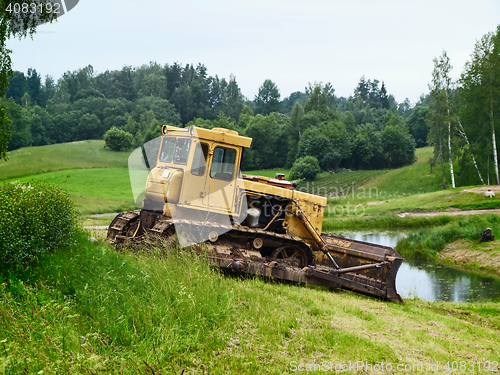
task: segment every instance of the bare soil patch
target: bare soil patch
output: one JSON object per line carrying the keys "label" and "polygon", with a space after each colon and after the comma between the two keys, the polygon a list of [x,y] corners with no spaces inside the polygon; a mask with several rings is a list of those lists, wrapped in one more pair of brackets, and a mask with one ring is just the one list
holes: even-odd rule
{"label": "bare soil patch", "polygon": [[489,242],[478,245],[482,248],[479,250],[473,249],[477,243],[469,240],[458,240],[451,243],[439,254],[439,258],[447,260],[459,265],[476,267],[496,276],[500,276],[500,244],[496,241]]}

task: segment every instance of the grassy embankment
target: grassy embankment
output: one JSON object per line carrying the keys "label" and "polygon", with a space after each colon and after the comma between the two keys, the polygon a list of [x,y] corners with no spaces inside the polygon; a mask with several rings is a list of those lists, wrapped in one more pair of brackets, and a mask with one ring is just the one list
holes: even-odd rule
{"label": "grassy embankment", "polygon": [[18,180],[22,182],[33,180],[50,182],[58,185],[69,192],[71,198],[76,204],[78,211],[82,214],[116,212],[137,208],[134,204],[128,172],[128,157],[131,152],[114,152],[104,148],[104,141],[94,140],[85,141],[37,147],[30,147],[17,150],[8,153],[9,161],[0,161],[0,181]]}
{"label": "grassy embankment", "polygon": [[[40,257],[37,264],[0,284],[0,372],[5,373],[133,373],[267,373],[272,374],[293,373],[294,365],[321,363],[325,365],[362,361],[372,364],[422,364],[425,372],[431,363],[439,362],[439,373],[447,373],[444,367],[448,361],[474,361],[484,367],[484,361],[500,361],[496,343],[500,329],[499,303],[489,302],[454,304],[408,300],[404,306],[346,292],[265,282],[257,278],[243,280],[223,277],[189,252],[155,250],[137,255],[127,252],[115,252],[107,243],[95,244],[81,236],[74,247]],[[344,373],[374,373],[361,368]]]}

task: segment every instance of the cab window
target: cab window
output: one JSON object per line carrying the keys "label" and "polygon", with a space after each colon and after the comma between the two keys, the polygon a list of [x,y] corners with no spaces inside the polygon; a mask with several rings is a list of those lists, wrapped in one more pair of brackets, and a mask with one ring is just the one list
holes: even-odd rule
{"label": "cab window", "polygon": [[233,179],[234,171],[234,167],[236,156],[236,150],[228,148],[216,147],[214,151],[211,169],[210,176],[212,178],[221,180],[230,181]]}
{"label": "cab window", "polygon": [[191,138],[185,138],[165,137],[162,146],[160,154],[160,161],[165,163],[186,164],[188,159],[191,142]]}
{"label": "cab window", "polygon": [[195,147],[195,151],[191,171],[191,173],[196,176],[202,176],[205,174],[206,164],[207,157],[209,148],[207,144],[203,143],[197,143]]}

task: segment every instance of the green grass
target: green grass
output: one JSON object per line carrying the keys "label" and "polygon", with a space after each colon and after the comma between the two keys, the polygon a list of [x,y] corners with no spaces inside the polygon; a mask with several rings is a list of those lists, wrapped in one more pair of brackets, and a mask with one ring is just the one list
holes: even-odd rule
{"label": "green grass", "polygon": [[89,140],[77,142],[67,143],[44,146],[22,148],[8,153],[8,161],[0,160],[0,180],[3,180],[49,172],[71,169],[102,168],[126,168],[128,165],[128,157],[131,151],[115,152],[104,148],[104,141],[98,140]]}
{"label": "green grass", "polygon": [[441,226],[430,228],[422,228],[417,232],[409,234],[407,237],[399,241],[396,250],[404,257],[431,259],[436,259],[437,255],[449,244],[460,239],[471,240],[477,243],[480,238],[480,234],[490,227],[493,233],[500,233],[500,216],[491,214],[489,215],[481,215],[462,217],[456,218]]}
{"label": "green grass", "polygon": [[309,288],[263,281],[258,278],[243,279],[223,277],[187,251],[153,250],[139,254],[112,251],[108,244],[91,243],[80,236],[74,247],[41,257],[35,269],[26,269],[0,282],[0,373],[127,373],[207,373],[242,374],[267,373],[272,374],[293,373],[293,365],[321,363],[330,360],[333,364],[361,361],[398,364],[440,362],[441,370],[447,361],[499,361],[497,339],[500,328],[499,303],[429,303],[417,300],[407,300],[404,306],[350,293],[315,287]]}
{"label": "green grass", "polygon": [[364,170],[360,171],[345,171],[337,173],[322,172],[315,181],[302,181],[297,185],[297,190],[313,194],[332,197],[337,196],[342,196],[352,194],[353,190],[366,184],[378,176],[387,173],[385,170]]}
{"label": "green grass", "polygon": [[14,179],[22,182],[37,181],[42,181],[51,183],[57,185],[68,192],[72,200],[75,202],[78,212],[82,214],[95,213],[117,212],[132,209],[138,209],[134,202],[130,182],[129,174],[127,168],[97,168],[95,169],[77,169],[52,172],[18,178]]}
{"label": "green grass", "polygon": [[416,150],[417,161],[411,165],[397,169],[391,170],[386,173],[382,174],[375,178],[365,185],[365,188],[376,187],[383,198],[388,198],[406,196],[416,194],[420,194],[432,192],[442,189],[441,171],[439,165],[435,167],[431,174],[428,160],[432,157],[433,147],[424,147]]}

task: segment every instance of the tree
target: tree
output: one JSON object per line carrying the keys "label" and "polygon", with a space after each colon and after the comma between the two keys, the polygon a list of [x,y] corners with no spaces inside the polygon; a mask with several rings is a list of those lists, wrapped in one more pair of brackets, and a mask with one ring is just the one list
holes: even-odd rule
{"label": "tree", "polygon": [[119,151],[126,150],[132,148],[133,144],[133,137],[131,134],[119,129],[115,127],[113,127],[105,133],[104,137],[105,143],[105,147],[106,147],[113,151]]}
{"label": "tree", "polygon": [[30,96],[32,100],[38,104],[40,104],[40,98],[41,80],[41,76],[37,73],[35,69],[29,68],[28,73],[26,78],[28,91],[27,91]]}
{"label": "tree", "polygon": [[[500,25],[495,34],[491,32],[483,36],[482,40],[477,41],[473,52],[471,56],[471,60],[466,63],[465,70],[460,79],[461,87],[459,91],[462,103],[461,110],[461,118],[465,128],[469,134],[475,134],[476,139],[484,137],[488,131],[491,142],[491,147],[490,151],[493,155],[493,161],[495,176],[495,183],[499,185],[498,157],[497,150],[495,124],[500,114],[499,104],[500,102]],[[486,146],[481,148],[486,151]],[[489,154],[486,159],[491,159]]]}
{"label": "tree", "polygon": [[384,127],[381,133],[381,136],[383,144],[383,151],[388,164],[389,168],[399,167],[413,163],[415,160],[415,146],[413,138],[409,134],[405,126],[389,125]]}
{"label": "tree", "polygon": [[[9,151],[23,147],[31,146],[30,118],[28,110],[15,102],[12,97],[6,100],[5,106],[8,116],[8,118],[12,120],[12,137],[8,145],[8,149]],[[1,102],[0,105],[4,105]]]}
{"label": "tree", "polygon": [[[9,84],[8,77],[13,75],[10,55],[12,51],[6,47],[6,40],[12,37],[24,38],[28,36],[33,37],[36,31],[36,27],[43,22],[51,22],[57,17],[56,13],[42,11],[48,0],[40,0],[41,7],[36,7],[35,13],[27,12],[13,12],[16,6],[21,8],[25,0],[0,0],[0,7],[1,11],[0,16],[0,99],[4,97]],[[8,142],[12,134],[10,127],[11,120],[8,117],[7,111],[5,105],[0,103],[0,158],[7,158],[6,152],[8,146]]]}
{"label": "tree", "polygon": [[304,115],[303,107],[297,102],[294,106],[290,118],[290,125],[288,131],[289,140],[288,138],[289,149],[286,166],[289,168],[293,165],[294,162],[297,157],[298,149],[298,144],[300,139],[301,133],[301,121]]}
{"label": "tree", "polygon": [[247,127],[245,132],[247,136],[252,138],[251,150],[250,154],[245,151],[245,158],[248,158],[247,163],[252,164],[257,169],[267,169],[277,167],[284,167],[287,155],[287,144],[284,130],[288,128],[288,117],[282,114],[274,113],[269,116],[256,115]]}
{"label": "tree", "polygon": [[255,101],[256,108],[255,112],[259,114],[266,115],[270,114],[272,112],[279,112],[281,104],[279,98],[280,100],[280,95],[279,90],[275,83],[270,80],[271,79],[266,79],[259,89],[258,93],[255,97],[254,101]]}
{"label": "tree", "polygon": [[417,148],[424,147],[427,145],[428,130],[428,125],[426,119],[428,115],[429,109],[427,106],[417,106],[412,112],[410,116],[406,121],[409,131],[415,141]]}
{"label": "tree", "polygon": [[290,114],[294,106],[298,103],[302,106],[306,103],[309,98],[309,95],[305,93],[298,91],[291,93],[288,97],[284,98],[281,104],[283,110],[285,114]]}
{"label": "tree", "polygon": [[385,84],[382,80],[382,85],[380,91],[380,101],[382,108],[386,109],[390,109],[389,98],[387,94],[387,90],[386,89]]}
{"label": "tree", "polygon": [[17,71],[13,71],[12,76],[9,76],[8,79],[9,84],[8,89],[6,95],[7,98],[11,97],[17,102],[15,103],[21,104],[21,99],[24,94],[28,91],[28,86],[26,76],[21,72]]}
{"label": "tree", "polygon": [[359,96],[364,104],[368,101],[369,91],[369,85],[366,81],[364,75],[360,78],[358,85],[355,90],[355,95],[359,95]]}
{"label": "tree", "polygon": [[328,100],[326,91],[322,90],[321,85],[315,85],[314,88],[309,88],[308,92],[309,96],[309,99],[304,106],[304,112],[307,113],[312,111],[316,111],[324,113],[328,112]]}
{"label": "tree", "polygon": [[321,169],[318,161],[315,157],[311,156],[305,156],[307,157],[297,159],[291,169],[289,177],[292,180],[300,179],[304,179],[310,181],[314,180],[319,172],[320,173]]}
{"label": "tree", "polygon": [[440,158],[443,183],[443,189],[446,188],[446,184],[443,157],[443,142],[447,139],[449,162],[452,187],[455,188],[455,180],[453,168],[452,146],[451,141],[452,136],[451,129],[451,114],[452,110],[451,93],[451,79],[449,75],[451,70],[451,66],[446,51],[443,51],[443,54],[438,58],[433,58],[434,66],[432,82],[429,86],[431,96],[433,100],[430,106],[429,119],[429,125],[431,129],[430,135],[435,142],[434,161],[438,157]]}
{"label": "tree", "polygon": [[329,153],[333,153],[335,151],[332,146],[330,139],[318,128],[311,128],[304,132],[304,133],[300,139],[298,146],[298,150],[297,157],[314,156],[316,159],[321,160],[323,156]]}

